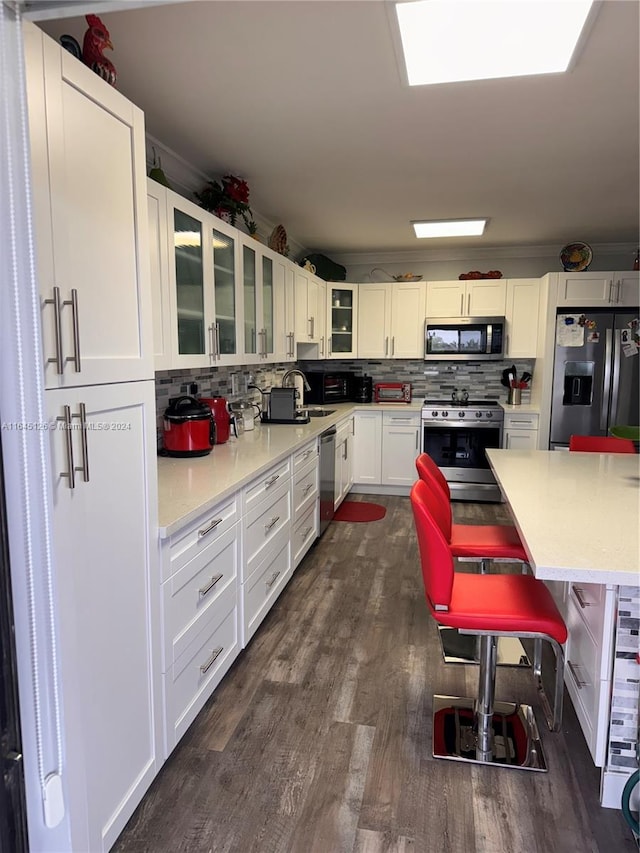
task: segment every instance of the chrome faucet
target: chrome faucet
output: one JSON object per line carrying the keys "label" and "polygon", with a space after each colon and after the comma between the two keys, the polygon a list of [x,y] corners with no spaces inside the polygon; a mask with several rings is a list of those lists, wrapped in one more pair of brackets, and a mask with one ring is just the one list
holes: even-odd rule
{"label": "chrome faucet", "polygon": [[298,375],[302,377],[304,385],[304,389],[307,391],[311,391],[311,387],[304,373],[300,369],[294,368],[285,372],[282,379],[282,387],[286,387],[286,380],[292,375]]}

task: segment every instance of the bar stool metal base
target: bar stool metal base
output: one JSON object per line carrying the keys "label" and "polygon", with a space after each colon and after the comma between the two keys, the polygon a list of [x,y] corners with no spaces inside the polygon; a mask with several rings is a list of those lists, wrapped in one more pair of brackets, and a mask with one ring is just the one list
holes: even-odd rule
{"label": "bar stool metal base", "polygon": [[[477,636],[459,633],[457,629],[439,625],[438,629],[443,658],[445,663],[479,664],[479,660]],[[514,637],[499,637],[497,645],[497,666],[531,667],[531,663],[520,640]]]}
{"label": "bar stool metal base", "polygon": [[433,724],[433,756],[437,758],[542,772],[548,771],[532,706],[513,703],[494,702],[491,726],[492,733],[489,752],[482,752],[477,735],[476,699],[436,695],[434,699]]}

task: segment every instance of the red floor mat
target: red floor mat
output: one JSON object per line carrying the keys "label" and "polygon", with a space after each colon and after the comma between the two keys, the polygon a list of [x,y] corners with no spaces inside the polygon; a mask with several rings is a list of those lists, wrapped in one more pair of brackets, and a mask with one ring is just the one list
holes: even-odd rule
{"label": "red floor mat", "polygon": [[373,503],[361,501],[351,501],[345,500],[338,509],[334,517],[333,521],[356,522],[369,522],[382,519],[386,513],[386,508],[381,505]]}

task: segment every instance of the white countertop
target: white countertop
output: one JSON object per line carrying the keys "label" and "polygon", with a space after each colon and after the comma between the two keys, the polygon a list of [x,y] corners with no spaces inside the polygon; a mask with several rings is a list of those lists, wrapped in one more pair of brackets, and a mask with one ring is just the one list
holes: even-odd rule
{"label": "white countertop", "polygon": [[256,423],[255,429],[214,447],[209,456],[188,458],[158,457],[158,519],[160,538],[166,538],[182,526],[228,497],[273,465],[283,460],[298,448],[354,411],[373,411],[420,412],[422,399],[408,404],[361,404],[347,403],[326,405],[336,413],[324,417],[312,418],[308,424],[294,425],[275,424],[271,425]]}
{"label": "white countertop", "polygon": [[628,454],[605,454],[552,451],[501,450],[489,449],[486,453],[501,490],[510,508],[536,577],[547,580],[572,581],[622,585],[638,585],[640,581],[640,456]]}

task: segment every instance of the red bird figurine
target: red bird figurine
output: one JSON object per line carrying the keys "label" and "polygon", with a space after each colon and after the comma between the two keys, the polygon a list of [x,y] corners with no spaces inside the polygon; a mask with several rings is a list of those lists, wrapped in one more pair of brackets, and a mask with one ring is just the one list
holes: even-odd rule
{"label": "red bird figurine", "polygon": [[104,49],[113,49],[109,32],[106,27],[98,16],[91,14],[86,16],[88,28],[84,36],[82,58],[83,62],[110,85],[115,86],[117,76],[115,67],[103,54]]}

